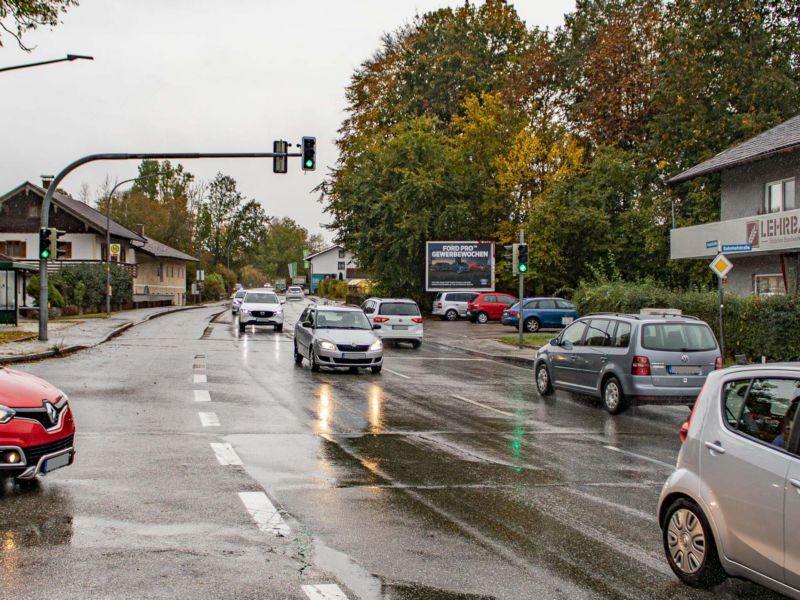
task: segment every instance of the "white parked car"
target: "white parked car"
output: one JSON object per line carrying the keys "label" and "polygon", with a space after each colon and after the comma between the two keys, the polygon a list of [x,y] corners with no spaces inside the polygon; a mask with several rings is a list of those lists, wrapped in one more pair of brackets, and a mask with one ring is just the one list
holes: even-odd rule
{"label": "white parked car", "polygon": [[374,333],[384,341],[405,342],[410,342],[414,348],[419,348],[423,338],[423,320],[418,306],[413,300],[407,299],[381,298],[370,298],[360,306],[374,327]]}
{"label": "white parked car", "polygon": [[282,304],[275,292],[270,289],[261,288],[247,290],[239,308],[239,331],[243,333],[248,325],[258,325],[273,326],[276,332],[282,332],[284,319]]}

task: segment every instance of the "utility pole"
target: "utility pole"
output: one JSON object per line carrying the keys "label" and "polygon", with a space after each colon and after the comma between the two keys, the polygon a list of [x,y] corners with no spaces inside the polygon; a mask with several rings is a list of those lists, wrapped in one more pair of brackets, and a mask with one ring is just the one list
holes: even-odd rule
{"label": "utility pole", "polygon": [[[519,271],[519,308],[518,315],[519,313],[518,324],[518,341],[519,349],[522,350],[524,345],[523,342],[523,311],[524,289],[524,271]],[[524,230],[520,230],[520,243],[521,245],[525,243],[525,237]]]}

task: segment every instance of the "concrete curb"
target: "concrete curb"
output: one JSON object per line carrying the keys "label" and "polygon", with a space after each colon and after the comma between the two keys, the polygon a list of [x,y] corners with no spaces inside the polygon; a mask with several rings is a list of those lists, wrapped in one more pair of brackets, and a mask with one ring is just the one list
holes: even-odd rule
{"label": "concrete curb", "polygon": [[141,324],[158,317],[179,312],[207,307],[207,305],[192,305],[194,306],[180,307],[175,309],[149,315],[141,320],[128,322],[124,323],[107,334],[99,341],[90,345],[77,345],[69,346],[55,350],[51,350],[44,352],[14,356],[0,359],[0,365],[17,363],[30,362],[50,358],[66,356],[77,352],[98,346],[120,335],[127,330],[137,325]]}
{"label": "concrete curb", "polygon": [[533,368],[534,363],[534,359],[520,356],[508,355],[499,355],[477,350],[467,349],[457,346],[436,341],[431,341],[429,338],[424,340],[424,344],[434,345],[453,350],[457,350],[470,355],[500,362],[504,362],[518,366]]}

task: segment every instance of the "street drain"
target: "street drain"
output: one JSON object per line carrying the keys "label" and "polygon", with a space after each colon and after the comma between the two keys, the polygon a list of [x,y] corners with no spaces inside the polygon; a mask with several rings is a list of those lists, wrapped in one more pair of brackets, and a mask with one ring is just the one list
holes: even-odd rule
{"label": "street drain", "polygon": [[213,331],[214,328],[213,325],[208,325],[205,329],[201,337],[201,339],[208,339]]}

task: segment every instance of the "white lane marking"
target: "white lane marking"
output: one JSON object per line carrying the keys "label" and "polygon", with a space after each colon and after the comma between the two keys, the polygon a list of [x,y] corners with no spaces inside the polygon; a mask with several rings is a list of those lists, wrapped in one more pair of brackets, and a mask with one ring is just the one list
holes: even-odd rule
{"label": "white lane marking", "polygon": [[437,357],[421,356],[417,357],[407,356],[392,356],[391,361],[404,360],[412,361],[410,360],[425,361],[450,361],[473,362],[490,362],[490,359],[480,358],[467,358],[445,357]]}
{"label": "white lane marking", "polygon": [[494,408],[473,400],[468,399],[458,395],[452,395],[453,398],[478,406],[482,408],[496,412],[505,416],[514,417],[515,415],[511,413]]}
{"label": "white lane marking", "polygon": [[217,416],[214,412],[200,412],[199,416],[203,427],[216,427],[220,426],[220,422]]}
{"label": "white lane marking", "polygon": [[332,584],[323,584],[319,585],[306,585],[302,586],[302,590],[310,600],[348,600],[346,595],[341,590],[338,585]]}
{"label": "white lane marking", "polygon": [[233,448],[231,444],[217,443],[210,443],[210,445],[215,454],[218,461],[222,466],[243,466],[243,463],[238,455]]}
{"label": "white lane marking", "polygon": [[194,390],[194,402],[211,402],[210,392],[206,390]]}
{"label": "white lane marking", "polygon": [[207,375],[205,374],[194,374],[193,378],[193,382],[196,383],[207,383]]}
{"label": "white lane marking", "polygon": [[261,531],[267,533],[278,536],[288,537],[290,529],[274,506],[264,492],[240,492],[239,496],[244,505]]}
{"label": "white lane marking", "polygon": [[635,457],[642,460],[656,464],[662,466],[671,470],[675,468],[675,464],[670,464],[653,458],[625,450],[609,445],[604,445],[603,447],[609,450]]}
{"label": "white lane marking", "polygon": [[384,366],[383,370],[394,375],[407,379],[410,379],[411,377],[386,368]]}

